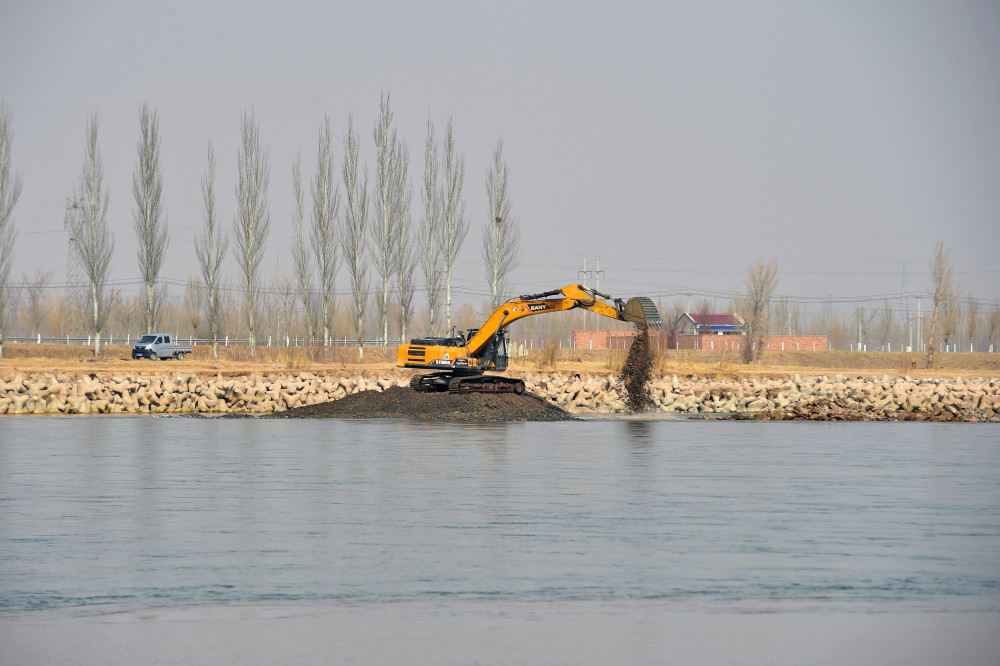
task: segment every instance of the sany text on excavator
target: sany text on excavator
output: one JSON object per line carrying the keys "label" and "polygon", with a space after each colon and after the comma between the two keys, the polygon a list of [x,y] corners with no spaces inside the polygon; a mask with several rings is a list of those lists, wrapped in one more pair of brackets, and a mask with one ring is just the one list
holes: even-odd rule
{"label": "sany text on excavator", "polygon": [[448,337],[430,337],[414,339],[398,348],[397,367],[429,369],[437,372],[414,376],[409,383],[411,387],[420,392],[448,391],[452,393],[483,392],[503,392],[524,393],[525,386],[522,380],[493,375],[484,375],[485,371],[505,371],[508,363],[506,327],[519,319],[539,314],[560,312],[580,308],[617,320],[655,327],[661,326],[660,316],[652,301],[645,297],[634,297],[625,301],[577,284],[572,284],[559,289],[537,294],[523,295],[506,302],[496,309],[480,328]]}

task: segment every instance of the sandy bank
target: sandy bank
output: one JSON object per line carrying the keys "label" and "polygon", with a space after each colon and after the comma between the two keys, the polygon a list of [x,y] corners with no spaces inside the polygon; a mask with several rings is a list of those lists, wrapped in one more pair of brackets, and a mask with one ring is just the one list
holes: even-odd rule
{"label": "sandy bank", "polygon": [[148,665],[199,664],[470,664],[474,663],[591,664],[750,664],[799,665],[885,664],[975,666],[993,663],[1000,650],[996,613],[821,612],[746,613],[693,611],[660,602],[636,602],[362,603],[308,607],[229,606],[171,609],[44,620],[28,616],[0,619],[0,662],[7,664]]}

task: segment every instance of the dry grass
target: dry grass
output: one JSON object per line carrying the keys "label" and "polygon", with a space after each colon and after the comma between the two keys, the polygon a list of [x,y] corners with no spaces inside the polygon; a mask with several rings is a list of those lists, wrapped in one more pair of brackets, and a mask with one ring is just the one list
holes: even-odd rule
{"label": "dry grass", "polygon": [[[10,379],[18,375],[52,375],[69,378],[145,373],[154,376],[172,376],[182,372],[204,375],[244,376],[274,373],[310,373],[318,375],[382,375],[396,371],[394,347],[384,356],[380,348],[365,348],[364,358],[359,360],[354,347],[258,347],[256,358],[251,358],[247,347],[220,346],[220,359],[213,359],[211,346],[201,345],[182,361],[132,361],[129,346],[119,345],[103,346],[101,358],[94,359],[91,347],[21,343],[5,343],[0,361],[0,378]],[[956,377],[1000,377],[1000,354],[957,352],[936,355],[934,370],[921,369],[924,355],[896,353],[823,351],[819,352],[765,352],[760,364],[743,365],[733,351],[657,351],[654,367],[654,376],[690,375],[709,378],[729,378],[802,375],[828,375],[839,374],[873,376]],[[627,352],[620,350],[578,350],[547,347],[530,351],[526,357],[512,358],[510,373],[538,371],[602,375],[619,374]]]}
{"label": "dry grass", "polygon": [[606,352],[604,365],[605,369],[617,375],[621,374],[623,368],[625,364],[628,355],[628,351],[624,349],[611,349]]}
{"label": "dry grass", "polygon": [[299,372],[306,372],[310,371],[313,365],[313,354],[311,348],[295,347],[285,347],[280,349],[278,354],[280,363],[283,369]]}
{"label": "dry grass", "polygon": [[538,355],[537,366],[539,370],[555,369],[558,361],[558,348],[552,345],[546,345],[540,352]]}

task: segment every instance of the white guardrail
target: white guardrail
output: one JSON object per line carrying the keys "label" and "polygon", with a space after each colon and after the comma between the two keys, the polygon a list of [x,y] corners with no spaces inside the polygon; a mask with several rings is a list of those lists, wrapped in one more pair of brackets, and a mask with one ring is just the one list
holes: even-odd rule
{"label": "white guardrail", "polygon": [[[93,336],[81,337],[66,336],[62,337],[45,337],[41,336],[29,337],[10,336],[2,338],[3,342],[15,343],[58,344],[89,346],[93,344]],[[266,338],[259,338],[256,342],[256,346],[324,346],[323,340],[297,338],[286,336],[280,337],[270,336]],[[131,346],[140,336],[126,336],[102,336],[101,341],[103,345],[122,345]],[[172,334],[172,339],[178,343],[192,346],[212,344],[212,340],[207,338],[182,337]],[[250,338],[232,338],[228,337],[219,338],[218,344],[224,346],[250,345]],[[344,338],[330,340],[330,346],[357,346],[357,340]],[[382,346],[382,339],[369,339],[362,342],[364,347]],[[389,340],[388,344],[395,347],[400,342],[396,340]]]}

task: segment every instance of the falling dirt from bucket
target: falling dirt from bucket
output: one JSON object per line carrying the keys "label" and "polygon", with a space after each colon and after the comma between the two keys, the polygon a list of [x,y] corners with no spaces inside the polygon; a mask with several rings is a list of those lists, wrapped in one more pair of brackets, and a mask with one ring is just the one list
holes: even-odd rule
{"label": "falling dirt from bucket", "polygon": [[626,404],[631,412],[636,413],[647,410],[652,404],[652,400],[649,387],[654,363],[654,357],[649,343],[648,326],[644,324],[637,325],[638,333],[634,338],[622,371],[621,380],[626,392]]}

